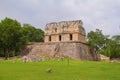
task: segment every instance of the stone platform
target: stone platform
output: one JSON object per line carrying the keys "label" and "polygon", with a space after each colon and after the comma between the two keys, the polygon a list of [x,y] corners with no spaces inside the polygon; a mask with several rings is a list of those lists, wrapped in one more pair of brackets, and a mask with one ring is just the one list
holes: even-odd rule
{"label": "stone platform", "polygon": [[97,54],[96,54],[92,52],[91,51],[89,45],[84,43],[79,42],[75,42],[71,41],[73,42],[63,42],[57,43],[59,42],[55,43],[51,42],[53,43],[32,43],[25,46],[23,51],[23,55],[26,55],[31,57],[35,57],[48,56],[52,57],[61,56],[65,56],[69,57],[73,59],[80,60],[97,60]]}

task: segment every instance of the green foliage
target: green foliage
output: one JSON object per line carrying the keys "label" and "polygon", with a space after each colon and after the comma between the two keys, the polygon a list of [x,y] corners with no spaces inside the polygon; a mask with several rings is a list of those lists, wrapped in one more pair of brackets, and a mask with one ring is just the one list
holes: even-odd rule
{"label": "green foliage", "polygon": [[107,43],[106,42],[109,36],[107,36],[103,35],[102,30],[96,29],[95,33],[94,31],[89,32],[87,36],[88,40],[88,42],[93,48],[97,48],[95,49],[97,50],[105,48]]}
{"label": "green foliage", "polygon": [[31,25],[29,24],[23,24],[22,31],[24,39],[25,40],[28,42],[43,42],[44,40],[43,39],[44,33],[41,29],[37,29]]}
{"label": "green foliage", "polygon": [[97,29],[96,29],[95,33],[94,31],[89,32],[87,36],[88,40],[88,42],[91,46],[93,48],[99,53],[103,54],[110,57],[111,58],[119,58],[120,56],[120,35],[113,36],[110,40],[109,36],[104,35],[101,30]]}
{"label": "green foliage", "polygon": [[6,18],[0,22],[0,46],[2,49],[5,55],[6,60],[9,56],[10,49],[11,50],[15,50],[16,52],[17,49],[18,47],[19,49],[22,43],[21,44],[21,40],[22,36],[20,31],[21,29],[21,25],[18,21],[10,19],[11,18]]}
{"label": "green foliage", "polygon": [[113,40],[118,44],[120,44],[120,35],[116,35],[112,37],[112,41]]}
{"label": "green foliage", "polygon": [[[97,62],[86,62],[70,60],[69,66],[67,65],[67,61],[44,61],[38,62],[24,63],[17,60],[12,61],[8,60],[9,61],[0,61],[0,80],[119,80],[120,78],[120,63],[113,63]],[[50,73],[46,73],[46,69],[49,69],[47,68],[51,68],[53,71]]]}
{"label": "green foliage", "polygon": [[120,35],[115,35],[117,36],[113,36],[110,42],[109,43],[109,44],[106,49],[105,49],[103,53],[106,55],[111,57],[112,58],[120,58]]}
{"label": "green foliage", "polygon": [[7,60],[9,56],[15,56],[20,54],[21,49],[24,43],[25,44],[27,42],[41,42],[43,41],[43,37],[44,33],[41,29],[37,29],[34,27],[28,24],[24,24],[22,28],[21,25],[17,20],[15,20],[11,19],[6,17],[4,20],[1,20],[0,25],[0,56],[5,56],[5,57]]}

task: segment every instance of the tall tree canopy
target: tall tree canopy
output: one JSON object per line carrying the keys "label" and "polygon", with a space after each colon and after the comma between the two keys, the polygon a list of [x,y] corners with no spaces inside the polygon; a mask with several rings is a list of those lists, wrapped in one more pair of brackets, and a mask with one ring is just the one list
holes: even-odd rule
{"label": "tall tree canopy", "polygon": [[95,33],[94,31],[89,32],[87,36],[88,42],[93,48],[96,48],[96,50],[102,49],[106,47],[107,42],[105,41],[107,41],[109,36],[107,36],[103,35],[102,30],[96,29]]}
{"label": "tall tree canopy", "polygon": [[113,36],[112,39],[111,37],[110,39],[108,35],[104,35],[102,32],[102,30],[96,29],[96,31],[93,31],[89,32],[87,36],[88,42],[91,46],[93,48],[97,51],[96,52],[103,54],[110,57],[111,58],[113,58],[120,57],[120,35]]}
{"label": "tall tree canopy", "polygon": [[22,27],[21,24],[16,20],[14,20],[6,17],[6,18],[0,21],[0,57],[2,52],[3,55],[4,53],[5,59],[8,59],[10,53],[15,54],[13,55],[18,55],[18,52],[19,54],[22,46],[22,45],[26,43],[27,42],[43,42],[43,38],[44,32],[40,29],[34,28],[36,27],[29,25],[31,24],[24,24]]}
{"label": "tall tree canopy", "polygon": [[0,49],[1,47],[4,52],[6,60],[9,56],[9,54],[10,50],[11,50],[15,49],[19,47],[18,45],[22,44],[21,43],[21,37],[22,39],[21,30],[21,25],[18,21],[10,19],[11,18],[6,18],[0,22]]}
{"label": "tall tree canopy", "polygon": [[120,35],[116,35],[112,37],[110,41],[109,39],[109,45],[108,43],[107,47],[102,53],[110,57],[111,58],[120,58]]}
{"label": "tall tree canopy", "polygon": [[24,39],[25,40],[28,42],[43,42],[44,41],[43,36],[44,38],[44,32],[40,29],[38,29],[29,24],[23,24],[22,31]]}

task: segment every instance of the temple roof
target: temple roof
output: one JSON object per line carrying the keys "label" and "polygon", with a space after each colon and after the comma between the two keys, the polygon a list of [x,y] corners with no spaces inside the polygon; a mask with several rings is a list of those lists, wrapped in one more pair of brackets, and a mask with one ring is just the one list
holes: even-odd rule
{"label": "temple roof", "polygon": [[46,24],[45,31],[46,36],[47,35],[54,34],[69,33],[75,33],[75,32],[79,33],[83,35],[85,35],[85,29],[83,27],[83,22],[80,20],[76,20],[72,21],[68,21],[54,22]]}

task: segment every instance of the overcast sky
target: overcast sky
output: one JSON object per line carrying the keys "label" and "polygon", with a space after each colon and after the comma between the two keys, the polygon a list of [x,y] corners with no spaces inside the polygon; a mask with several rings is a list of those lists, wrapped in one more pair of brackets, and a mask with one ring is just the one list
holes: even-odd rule
{"label": "overcast sky", "polygon": [[52,22],[66,21],[75,20],[81,20],[83,21],[83,25],[86,30],[86,32],[88,32],[97,28],[103,30],[103,33],[107,35],[113,35],[120,34],[120,0],[0,0],[0,20],[5,19],[3,18],[7,17],[18,20],[21,23],[28,23],[44,30],[46,24]]}

